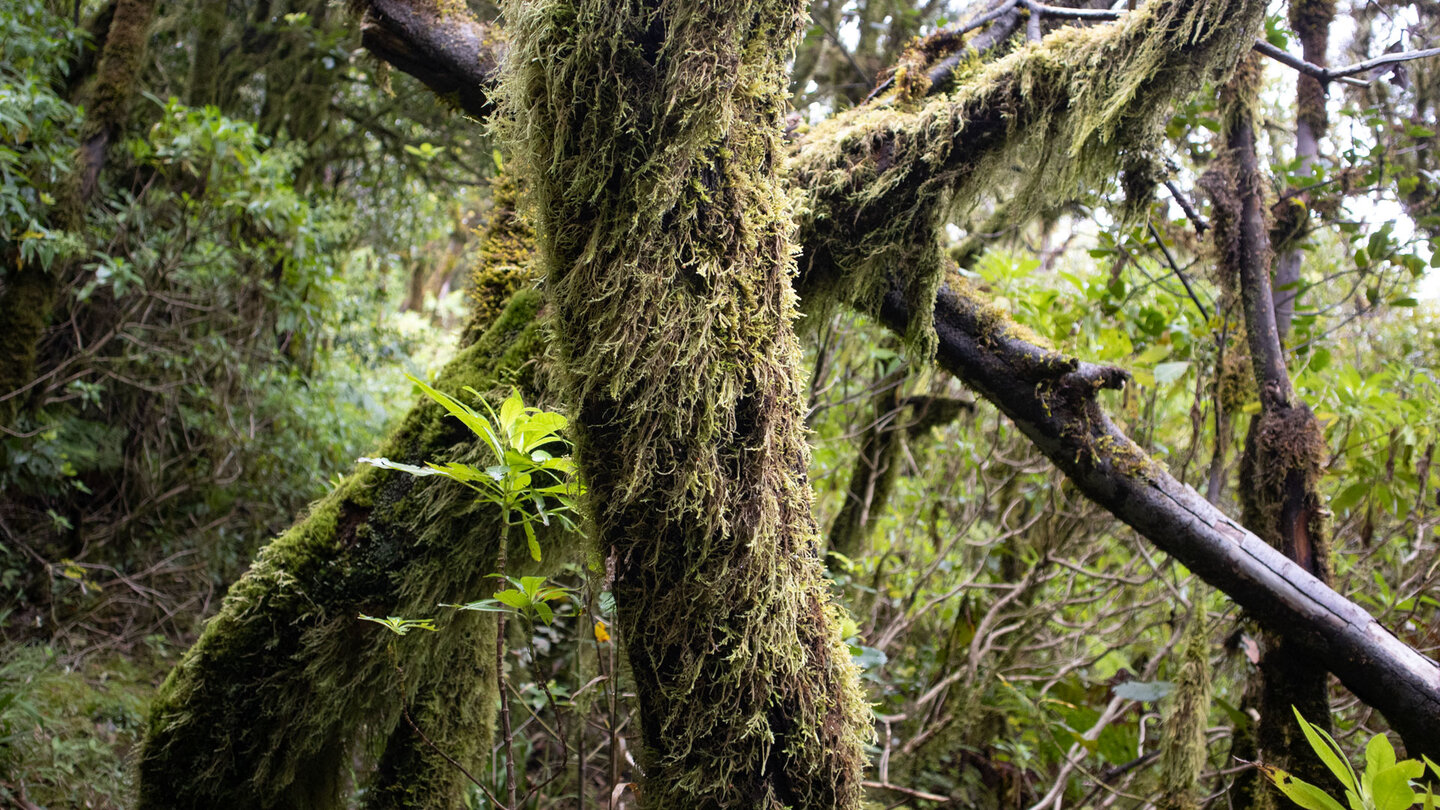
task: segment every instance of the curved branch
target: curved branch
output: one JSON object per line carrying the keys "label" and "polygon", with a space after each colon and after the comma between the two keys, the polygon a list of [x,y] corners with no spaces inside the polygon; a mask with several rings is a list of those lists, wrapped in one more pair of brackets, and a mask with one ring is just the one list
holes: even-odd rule
{"label": "curved branch", "polygon": [[377,57],[421,81],[437,94],[471,116],[482,118],[490,111],[490,93],[495,83],[504,45],[494,24],[479,22],[463,4],[445,3],[441,0],[365,0],[361,32],[362,45]]}

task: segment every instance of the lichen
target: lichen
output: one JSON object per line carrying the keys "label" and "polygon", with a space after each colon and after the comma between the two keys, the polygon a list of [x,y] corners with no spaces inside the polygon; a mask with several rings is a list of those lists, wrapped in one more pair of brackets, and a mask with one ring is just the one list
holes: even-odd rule
{"label": "lichen", "polygon": [[542,0],[508,5],[515,36],[502,93],[502,129],[529,190],[565,389],[578,430],[577,457],[587,482],[595,539],[616,561],[614,585],[621,633],[636,681],[642,729],[643,808],[857,808],[869,717],[822,572],[808,484],[792,273],[790,204],[777,179],[786,61],[803,10],[798,0],[628,0]]}
{"label": "lichen", "polygon": [[[401,699],[408,701],[415,721],[451,756],[462,762],[479,761],[492,738],[496,688],[492,657],[494,624],[487,614],[467,614],[448,622],[444,632],[395,639],[395,660],[387,652],[384,631],[356,620],[357,614],[434,616],[439,602],[465,602],[482,592],[484,575],[493,569],[498,514],[471,505],[461,487],[364,466],[313,507],[308,515],[263,550],[249,572],[229,590],[218,613],[164,683],[153,705],[138,762],[140,808],[185,806],[336,808],[351,763],[381,748],[381,767],[365,800],[371,808],[455,806],[462,777],[411,735],[395,732]],[[460,397],[465,386],[488,392],[500,379],[520,373],[537,356],[540,298],[534,291],[518,293],[489,330],[448,365],[436,385]],[[379,451],[387,457],[412,463],[431,459],[478,460],[484,452],[463,428],[427,398],[410,413]],[[404,691],[394,664],[404,666]],[[543,399],[532,388],[526,400]]]}
{"label": "lichen", "polygon": [[1155,0],[1130,13],[1118,24],[1088,28],[1067,27],[975,71],[950,93],[933,98],[917,109],[882,101],[856,108],[812,129],[794,148],[788,174],[802,195],[799,224],[806,255],[800,273],[807,308],[850,305],[873,311],[894,283],[904,291],[911,316],[907,338],[924,357],[933,353],[935,341],[930,315],[936,289],[945,270],[938,231],[951,216],[990,194],[1006,194],[1016,222],[1114,177],[1134,155],[1147,153],[1159,141],[1172,102],[1225,75],[1253,40],[1265,6],[1257,0],[1214,2]]}
{"label": "lichen", "polygon": [[1160,810],[1199,810],[1199,779],[1206,764],[1206,735],[1211,698],[1210,640],[1208,635],[1204,585],[1197,585],[1197,593],[1191,595],[1192,605],[1179,658],[1179,671],[1175,678],[1175,692],[1169,703],[1162,725],[1160,768],[1161,795],[1157,805]]}

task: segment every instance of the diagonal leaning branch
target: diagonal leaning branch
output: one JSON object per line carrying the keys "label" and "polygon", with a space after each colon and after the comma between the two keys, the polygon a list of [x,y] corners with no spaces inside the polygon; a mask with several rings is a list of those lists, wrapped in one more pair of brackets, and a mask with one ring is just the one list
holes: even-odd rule
{"label": "diagonal leaning branch", "polygon": [[[962,285],[942,286],[944,267],[936,231],[954,207],[997,191],[1015,192],[1021,206],[1068,195],[1109,176],[1142,153],[1173,101],[1195,91],[1202,81],[1228,72],[1252,43],[1264,4],[1250,0],[1155,0],[1112,27],[1065,30],[957,79],[955,92],[929,99],[889,96],[825,122],[795,147],[790,179],[802,192],[800,291],[804,307],[852,306],[877,314],[884,323],[933,351],[940,365],[997,405],[1091,498],[1272,626],[1292,634],[1357,695],[1386,715],[1412,752],[1440,756],[1440,666],[1398,640],[1358,606],[1326,587],[1153,463],[1105,415],[1093,397],[1097,389],[1117,386],[1124,373],[1076,362],[1030,343]],[[388,60],[386,47],[404,56],[391,62],[443,94],[457,94],[461,76],[469,85],[456,100],[470,114],[485,114],[499,44],[490,36],[457,36],[464,48],[446,50],[447,33],[421,30],[427,25],[489,28],[460,15],[422,14],[432,0],[416,0],[408,25],[390,7],[402,0],[368,0],[366,45]],[[381,28],[399,44],[372,46],[372,27]]]}

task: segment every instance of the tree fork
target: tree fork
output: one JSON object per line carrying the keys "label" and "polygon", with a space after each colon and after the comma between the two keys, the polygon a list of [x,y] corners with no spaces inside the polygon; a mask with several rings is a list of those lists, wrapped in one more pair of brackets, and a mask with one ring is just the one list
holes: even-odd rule
{"label": "tree fork", "polygon": [[[1222,94],[1225,148],[1215,166],[1201,179],[1213,202],[1212,229],[1223,283],[1237,288],[1245,319],[1249,353],[1262,407],[1250,424],[1240,465],[1242,517],[1246,526],[1328,586],[1332,577],[1324,507],[1317,487],[1326,452],[1322,429],[1310,409],[1298,401],[1288,372],[1270,275],[1272,259],[1262,177],[1255,152],[1255,112],[1260,74],[1257,54],[1248,56]],[[1319,727],[1330,730],[1329,687],[1326,669],[1284,633],[1267,630],[1262,637],[1258,698],[1260,717],[1254,740],[1260,758],[1316,784],[1338,787],[1310,747],[1294,719],[1292,705]],[[1252,772],[1240,778],[1253,783],[1242,788],[1251,795],[1273,791]],[[1278,794],[1259,800],[1258,806],[1269,806]]]}

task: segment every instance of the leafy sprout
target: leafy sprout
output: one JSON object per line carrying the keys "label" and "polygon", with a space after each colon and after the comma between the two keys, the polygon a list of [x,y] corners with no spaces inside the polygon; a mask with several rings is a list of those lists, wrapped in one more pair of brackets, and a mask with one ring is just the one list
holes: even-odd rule
{"label": "leafy sprout", "polygon": [[474,491],[483,500],[501,507],[506,525],[522,527],[531,555],[537,562],[543,558],[533,523],[550,526],[552,518],[568,529],[575,528],[571,517],[580,488],[575,479],[576,466],[568,455],[551,452],[556,446],[568,449],[569,443],[561,436],[569,421],[563,415],[527,406],[517,390],[501,404],[498,414],[472,387],[463,389],[476,397],[487,413],[483,413],[411,376],[410,380],[463,424],[485,444],[494,463],[482,469],[460,462],[428,462],[422,467],[395,462],[385,458],[358,458],[358,462],[420,476],[440,475],[460,483]]}

